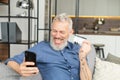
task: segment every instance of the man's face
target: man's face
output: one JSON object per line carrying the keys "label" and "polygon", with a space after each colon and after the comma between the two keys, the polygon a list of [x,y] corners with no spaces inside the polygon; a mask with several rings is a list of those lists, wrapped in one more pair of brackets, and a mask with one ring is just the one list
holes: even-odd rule
{"label": "man's face", "polygon": [[67,45],[67,41],[69,37],[72,32],[73,31],[69,29],[69,23],[65,21],[66,22],[62,22],[56,21],[52,24],[51,31],[51,45],[52,47],[58,49],[56,50],[61,50],[62,49]]}

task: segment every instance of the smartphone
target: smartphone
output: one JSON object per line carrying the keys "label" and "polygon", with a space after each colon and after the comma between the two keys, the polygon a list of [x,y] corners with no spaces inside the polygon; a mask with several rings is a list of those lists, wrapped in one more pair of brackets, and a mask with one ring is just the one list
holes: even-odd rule
{"label": "smartphone", "polygon": [[34,62],[35,64],[35,65],[27,65],[27,67],[36,67],[36,58],[36,54],[33,52],[29,51],[25,51],[25,61],[28,62]]}

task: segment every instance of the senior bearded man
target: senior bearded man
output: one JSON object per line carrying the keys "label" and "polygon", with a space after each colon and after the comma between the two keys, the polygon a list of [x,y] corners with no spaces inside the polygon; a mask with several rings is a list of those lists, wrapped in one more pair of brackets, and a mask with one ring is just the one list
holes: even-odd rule
{"label": "senior bearded man", "polygon": [[60,14],[55,17],[51,25],[51,38],[50,42],[42,41],[37,44],[29,49],[27,50],[36,53],[37,57],[36,59],[37,65],[37,67],[27,67],[27,65],[33,65],[36,63],[30,62],[25,62],[24,57],[25,59],[25,54],[24,56],[25,51],[24,51],[18,55],[14,56],[14,57],[7,60],[6,63],[9,66],[14,70],[18,72],[21,76],[31,76],[39,73],[40,72],[42,76],[43,80],[91,80],[92,76],[91,72],[87,63],[86,57],[88,53],[89,53],[91,49],[91,45],[89,41],[85,40],[82,44],[83,45],[79,45],[68,41],[68,39],[73,33],[72,24],[72,20],[65,14]]}

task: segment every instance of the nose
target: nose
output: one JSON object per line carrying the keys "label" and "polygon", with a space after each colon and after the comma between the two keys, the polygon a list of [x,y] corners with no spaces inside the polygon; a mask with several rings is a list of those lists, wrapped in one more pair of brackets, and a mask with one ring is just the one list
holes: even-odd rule
{"label": "nose", "polygon": [[60,33],[58,32],[57,31],[55,37],[59,38],[60,37]]}

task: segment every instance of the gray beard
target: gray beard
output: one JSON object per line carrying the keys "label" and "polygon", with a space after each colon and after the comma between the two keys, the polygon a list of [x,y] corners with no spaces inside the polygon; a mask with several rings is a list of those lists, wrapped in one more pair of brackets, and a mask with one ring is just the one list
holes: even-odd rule
{"label": "gray beard", "polygon": [[55,50],[57,51],[62,50],[67,46],[67,41],[64,42],[66,43],[59,45],[61,46],[57,46],[53,43],[53,39],[51,37],[50,43],[51,47]]}

